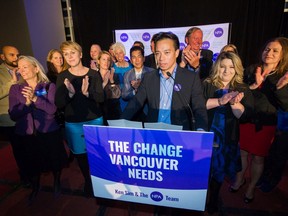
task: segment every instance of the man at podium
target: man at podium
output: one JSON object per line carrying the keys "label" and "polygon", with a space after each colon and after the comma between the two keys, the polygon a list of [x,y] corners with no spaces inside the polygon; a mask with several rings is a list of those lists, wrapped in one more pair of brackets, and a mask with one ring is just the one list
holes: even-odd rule
{"label": "man at podium", "polygon": [[191,72],[184,68],[179,67],[176,61],[179,54],[179,39],[175,34],[168,32],[160,32],[155,39],[155,53],[159,68],[149,73],[145,74],[137,93],[133,99],[129,102],[122,115],[123,119],[131,120],[136,112],[139,110],[146,104],[148,105],[148,113],[145,122],[161,122],[169,124],[179,125],[183,126],[183,130],[207,130],[207,114],[205,100],[203,96],[201,83],[199,78],[196,74]]}

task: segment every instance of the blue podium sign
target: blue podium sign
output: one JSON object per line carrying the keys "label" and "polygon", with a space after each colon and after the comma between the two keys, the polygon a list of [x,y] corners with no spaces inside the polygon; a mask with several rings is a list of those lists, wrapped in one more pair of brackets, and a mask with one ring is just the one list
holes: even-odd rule
{"label": "blue podium sign", "polygon": [[89,161],[94,194],[97,197],[140,203],[162,206],[204,211],[207,191],[213,140],[214,134],[210,132],[200,132],[184,131],[144,129],[121,128],[100,126],[84,125],[84,132]]}

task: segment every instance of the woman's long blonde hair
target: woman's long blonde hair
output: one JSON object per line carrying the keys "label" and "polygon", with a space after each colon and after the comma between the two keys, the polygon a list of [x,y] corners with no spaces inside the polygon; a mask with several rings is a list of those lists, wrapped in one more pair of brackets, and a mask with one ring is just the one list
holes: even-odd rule
{"label": "woman's long blonde hair", "polygon": [[[39,71],[38,70],[37,77],[37,83],[44,82],[49,82],[49,80],[45,73],[45,71],[43,67],[39,61],[35,58],[31,56],[27,56],[21,55],[20,57],[19,55],[18,61],[23,60],[25,60],[29,62],[35,67],[37,67]],[[26,81],[21,77],[20,76],[19,83],[23,83]]]}
{"label": "woman's long blonde hair", "polygon": [[230,87],[234,88],[235,87],[239,84],[242,84],[243,82],[243,78],[244,70],[241,59],[240,58],[238,55],[232,52],[221,52],[217,58],[217,59],[212,68],[212,72],[209,78],[206,79],[207,82],[211,83],[218,88],[223,88],[224,86],[221,79],[220,80],[219,74],[221,61],[225,59],[230,59],[232,62],[234,66],[235,70],[235,74],[231,81],[230,82]]}

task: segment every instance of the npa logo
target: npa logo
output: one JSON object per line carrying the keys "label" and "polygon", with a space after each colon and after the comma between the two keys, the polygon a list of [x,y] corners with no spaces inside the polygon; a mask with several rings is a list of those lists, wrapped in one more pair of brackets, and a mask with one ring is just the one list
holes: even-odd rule
{"label": "npa logo", "polygon": [[150,37],[151,37],[149,33],[148,32],[144,32],[146,33],[143,33],[142,38],[144,41],[150,41]]}
{"label": "npa logo", "polygon": [[213,60],[214,63],[216,61],[219,54],[220,53],[214,53],[213,56],[212,60]]}
{"label": "npa logo", "polygon": [[217,37],[221,37],[223,35],[224,31],[222,28],[216,28],[214,31],[214,36]]}
{"label": "npa logo", "polygon": [[210,45],[209,41],[204,41],[202,44],[202,49],[209,49]]}
{"label": "npa logo", "polygon": [[124,57],[125,61],[130,61],[129,57],[127,56]]}
{"label": "npa logo", "polygon": [[155,191],[151,193],[150,196],[151,199],[157,202],[159,202],[163,200],[163,196],[160,192],[156,191]]}
{"label": "npa logo", "polygon": [[186,49],[185,48],[185,44],[184,43],[180,43],[180,50]]}
{"label": "npa logo", "polygon": [[123,42],[126,42],[128,39],[128,35],[126,33],[122,33],[120,36],[120,40]]}

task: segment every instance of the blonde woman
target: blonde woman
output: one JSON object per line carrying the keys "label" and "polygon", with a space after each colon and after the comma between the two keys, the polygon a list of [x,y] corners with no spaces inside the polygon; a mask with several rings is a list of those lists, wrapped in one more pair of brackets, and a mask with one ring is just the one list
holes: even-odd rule
{"label": "blonde woman", "polygon": [[123,44],[119,42],[117,42],[112,46],[115,57],[117,61],[114,65],[115,73],[118,74],[120,81],[121,88],[123,85],[123,80],[124,74],[127,70],[128,71],[133,68],[133,65],[129,62],[125,60],[126,50]]}
{"label": "blonde woman", "polygon": [[47,76],[51,82],[56,83],[56,80],[59,73],[67,69],[68,67],[68,66],[62,55],[61,51],[60,51],[56,49],[51,49],[53,50],[50,50],[47,56]]}
{"label": "blonde woman", "polygon": [[232,52],[238,55],[239,55],[238,52],[238,51],[237,47],[233,44],[229,44],[225,45],[221,50],[220,53],[225,52]]}
{"label": "blonde woman", "polygon": [[119,119],[122,112],[121,111],[120,102],[121,92],[118,75],[114,73],[114,68],[110,68],[112,67],[112,58],[109,52],[105,51],[103,51],[99,54],[98,59],[99,71],[101,75],[102,79],[102,85],[104,90],[105,96],[105,101],[103,107],[104,114],[105,124],[108,124],[106,120],[110,120]]}
{"label": "blonde woman", "polygon": [[237,172],[241,170],[241,165],[240,148],[238,143],[239,139],[239,119],[248,119],[252,115],[254,106],[252,93],[247,85],[243,83],[243,67],[240,58],[235,53],[229,52],[221,52],[213,66],[211,76],[204,81],[204,96],[206,99],[206,106],[208,114],[208,125],[210,131],[214,132],[214,144],[212,156],[211,175],[211,179],[209,187],[209,195],[207,207],[208,213],[214,213],[218,211],[218,206],[217,206],[220,189],[226,175],[232,178],[236,176]]}
{"label": "blonde woman", "polygon": [[[115,74],[117,74],[119,78],[121,90],[123,88],[124,84],[124,74],[128,71],[133,68],[133,65],[129,62],[125,60],[126,50],[123,44],[119,42],[117,42],[112,46],[115,57],[117,61],[118,62],[114,63],[113,67],[115,71]],[[127,104],[128,103],[121,98],[120,99],[120,103],[122,111],[123,111]]]}
{"label": "blonde woman", "polygon": [[66,158],[65,155],[66,153],[62,141],[59,126],[54,118],[54,114],[57,108],[54,103],[55,93],[55,84],[50,83],[41,64],[34,58],[30,56],[20,56],[18,62],[18,66],[21,77],[18,83],[12,86],[9,93],[9,112],[11,119],[16,122],[15,129],[15,134],[16,138],[21,145],[24,167],[32,186],[32,192],[29,198],[31,202],[36,196],[39,190],[40,176],[41,172],[50,170],[53,171],[54,177],[54,192],[56,196],[60,191],[60,176],[61,170]]}
{"label": "blonde woman", "polygon": [[65,122],[65,130],[67,142],[70,149],[78,161],[79,166],[85,181],[84,191],[87,196],[92,196],[92,186],[86,149],[83,133],[83,124],[103,125],[103,116],[101,104],[104,102],[104,94],[102,86],[102,79],[100,73],[87,67],[83,66],[81,59],[82,59],[82,48],[77,42],[66,41],[61,44],[60,48],[67,63],[70,67],[58,75],[56,86],[57,90],[56,91],[55,102],[58,108],[64,110]]}

